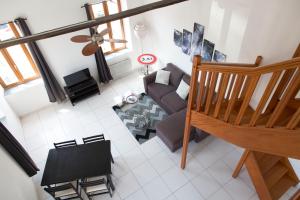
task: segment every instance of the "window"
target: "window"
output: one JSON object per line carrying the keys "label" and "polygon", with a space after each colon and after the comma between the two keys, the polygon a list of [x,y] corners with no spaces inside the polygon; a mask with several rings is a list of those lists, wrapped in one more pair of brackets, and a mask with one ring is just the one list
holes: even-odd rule
{"label": "window", "polygon": [[[4,49],[0,49],[0,82],[3,88],[10,88],[37,78],[40,76],[37,68],[32,58],[32,57],[25,44],[20,44],[22,45],[17,45],[9,47]],[[20,32],[17,27],[14,23],[10,23],[6,24],[0,25],[0,39],[1,41],[20,37]]]}
{"label": "window", "polygon": [[[104,1],[98,4],[91,5],[90,7],[92,10],[93,16],[91,17],[96,18],[118,13],[122,11],[122,7],[121,0],[116,0],[112,1]],[[119,20],[111,22],[110,22],[106,24],[99,25],[97,29],[98,33],[107,28],[109,29],[109,34],[105,35],[104,39],[125,39],[125,35],[124,26],[123,20]],[[101,46],[103,50],[103,51],[106,55],[109,54],[119,51],[126,48],[126,43],[116,43],[104,42]]]}

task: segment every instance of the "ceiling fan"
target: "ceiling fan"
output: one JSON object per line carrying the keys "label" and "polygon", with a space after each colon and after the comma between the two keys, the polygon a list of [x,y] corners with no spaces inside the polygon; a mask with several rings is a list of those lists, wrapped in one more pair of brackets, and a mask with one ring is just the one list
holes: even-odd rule
{"label": "ceiling fan", "polygon": [[82,54],[85,56],[89,56],[95,54],[98,49],[104,42],[117,43],[127,43],[127,40],[119,39],[104,39],[104,36],[109,33],[109,29],[105,29],[99,33],[97,33],[97,30],[92,36],[84,35],[78,35],[71,38],[71,41],[77,43],[84,43],[89,42],[82,50]]}

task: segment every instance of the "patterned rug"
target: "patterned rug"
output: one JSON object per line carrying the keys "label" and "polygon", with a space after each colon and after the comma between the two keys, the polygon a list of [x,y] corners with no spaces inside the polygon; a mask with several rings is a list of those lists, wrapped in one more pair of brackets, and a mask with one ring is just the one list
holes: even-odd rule
{"label": "patterned rug", "polygon": [[140,144],[141,144],[152,138],[156,135],[155,125],[167,116],[167,114],[151,97],[146,95],[147,94],[142,93],[139,97],[138,101],[134,104],[125,105],[121,107],[117,105],[112,107],[114,110],[129,130],[134,136]]}

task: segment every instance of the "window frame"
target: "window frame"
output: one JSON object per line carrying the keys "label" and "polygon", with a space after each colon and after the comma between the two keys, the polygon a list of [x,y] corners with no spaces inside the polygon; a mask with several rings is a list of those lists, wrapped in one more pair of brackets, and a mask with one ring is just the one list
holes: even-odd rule
{"label": "window frame", "polygon": [[[104,16],[109,16],[109,11],[107,3],[107,1],[103,1],[103,2],[97,4],[89,5],[89,9],[93,20],[94,18],[95,20],[95,16],[92,7],[93,5],[97,5],[101,6],[101,3],[104,11]],[[115,48],[115,46],[113,42],[110,42],[111,50],[112,51],[105,52],[104,55],[109,55],[125,49],[127,48],[127,46],[125,42],[123,46],[124,47]],[[126,37],[125,32],[124,23],[123,19],[121,19],[117,21],[120,21],[122,38],[114,38],[117,39],[124,39],[125,41]],[[113,36],[113,31],[111,27],[111,22],[107,22],[109,23],[104,23],[106,24],[108,29],[109,29],[109,33],[108,34],[110,39],[114,39]],[[116,0],[116,1],[118,8],[118,12],[121,12],[122,10],[122,5],[121,0]]]}
{"label": "window frame", "polygon": [[[13,59],[10,54],[6,48],[2,49],[0,49],[0,53],[1,53],[15,75],[18,80],[17,82],[9,84],[6,84],[5,81],[4,82],[1,76],[0,77],[0,83],[4,89],[9,89],[28,82],[36,79],[40,78],[40,73],[28,49],[25,44],[20,44],[20,48],[21,47],[23,52],[28,60],[31,66],[35,73],[35,76],[30,77],[25,79],[15,63]],[[8,25],[16,38],[20,38],[21,37],[20,34],[17,29],[16,26],[13,22],[9,22]]]}

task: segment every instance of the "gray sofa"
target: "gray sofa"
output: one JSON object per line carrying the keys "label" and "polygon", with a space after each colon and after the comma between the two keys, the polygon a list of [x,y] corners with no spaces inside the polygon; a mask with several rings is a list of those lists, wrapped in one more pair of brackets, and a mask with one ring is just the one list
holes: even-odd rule
{"label": "gray sofa", "polygon": [[[190,83],[190,76],[186,74],[176,66],[170,63],[162,70],[171,71],[169,85],[157,84],[156,82],[155,84],[156,72],[144,77],[144,82],[145,92],[155,100],[169,115],[169,116],[160,122],[156,126],[156,132],[158,137],[167,145],[169,149],[173,152],[180,148],[182,146],[184,130],[185,122],[186,109],[187,105],[187,100],[184,100],[177,95],[176,91],[179,84],[182,79],[188,84]],[[197,143],[198,142],[205,138],[208,134],[198,129],[192,128],[190,140],[194,139]]]}

